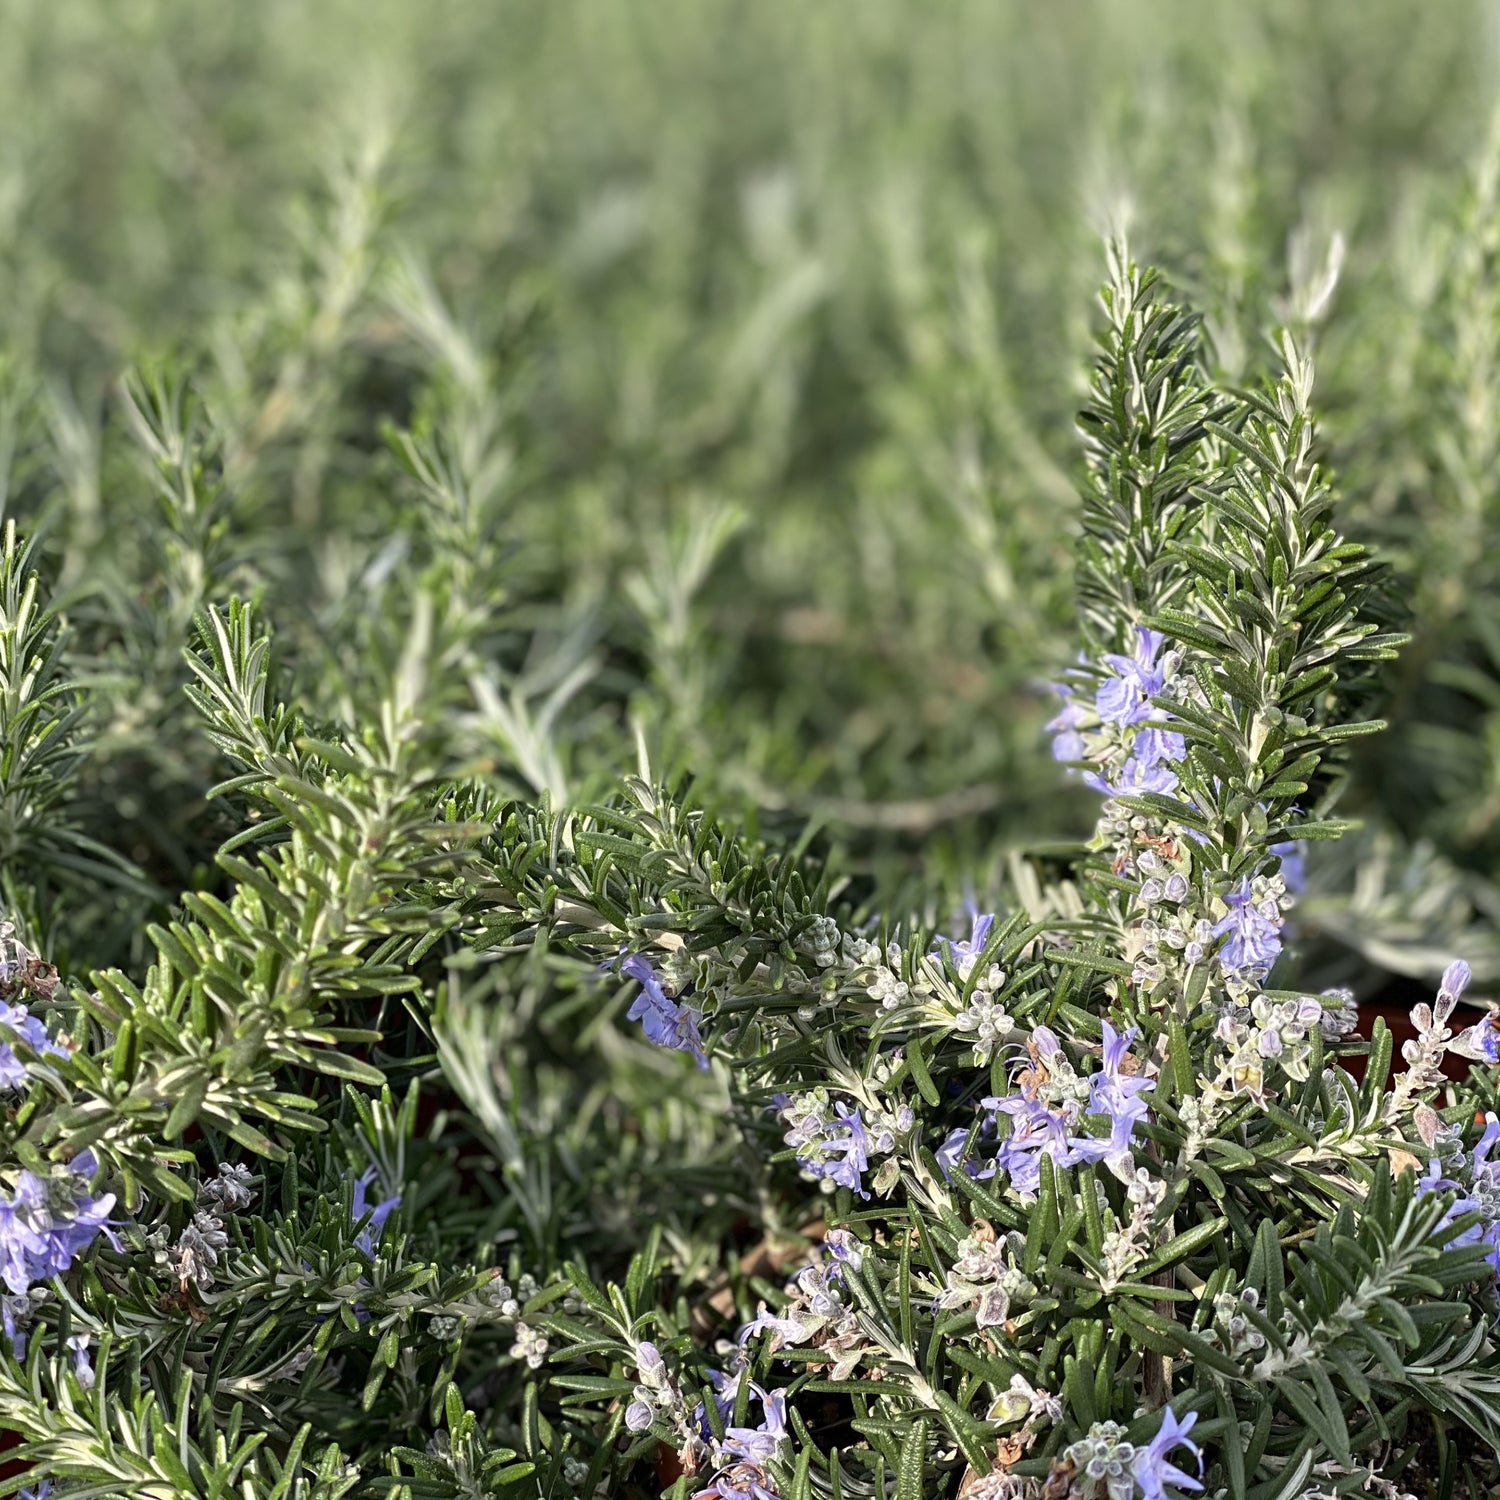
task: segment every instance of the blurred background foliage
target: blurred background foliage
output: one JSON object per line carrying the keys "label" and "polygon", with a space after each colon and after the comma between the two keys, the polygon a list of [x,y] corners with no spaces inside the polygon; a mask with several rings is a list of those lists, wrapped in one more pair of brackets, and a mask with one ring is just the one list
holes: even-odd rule
{"label": "blurred background foliage", "polygon": [[1069,657],[1077,399],[1087,370],[1102,228],[1128,219],[1137,256],[1157,260],[1207,316],[1221,374],[1253,380],[1277,317],[1314,324],[1328,456],[1346,494],[1345,529],[1389,555],[1414,642],[1390,679],[1392,729],[1358,758],[1345,803],[1367,830],[1315,859],[1301,922],[1314,972],[1376,992],[1465,955],[1491,981],[1500,967],[1500,139],[1492,120],[1500,38],[1495,9],[1472,0],[1263,0],[1259,3],[714,0],[373,0],[207,7],[189,0],[4,0],[0,66],[0,494],[62,590],[90,742],[61,813],[76,837],[62,848],[18,805],[0,809],[9,902],[68,967],[140,960],[142,920],[213,875],[211,853],[238,824],[206,791],[225,773],[183,693],[194,611],[236,592],[259,599],[276,631],[285,691],[311,719],[359,719],[406,639],[416,590],[437,590],[450,687],[429,705],[430,752],[454,772],[562,800],[597,797],[647,749],[654,769],[768,829],[816,827],[869,897],[951,917],[967,889],[992,896],[1017,851],[1045,852],[1087,831],[1095,808],[1048,758],[1046,680]]}

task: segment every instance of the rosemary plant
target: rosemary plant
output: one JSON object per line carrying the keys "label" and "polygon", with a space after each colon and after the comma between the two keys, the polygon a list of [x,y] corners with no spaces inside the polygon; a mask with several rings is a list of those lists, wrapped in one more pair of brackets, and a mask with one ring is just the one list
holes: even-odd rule
{"label": "rosemary plant", "polygon": [[[181,761],[228,764],[212,795],[229,829],[206,876],[145,931],[145,963],[61,971],[41,953],[40,919],[106,880],[149,905],[152,877],[81,830],[81,777],[104,731],[102,675],[65,676],[66,626],[12,527],[0,563],[0,786],[9,920],[1,933],[0,1426],[13,1435],[11,1489],[55,1497],[654,1496],[708,1500],[1095,1500],[1481,1494],[1500,1472],[1500,1355],[1493,1341],[1500,1234],[1496,1020],[1458,1016],[1471,971],[1453,954],[1396,1067],[1383,1022],[1361,1035],[1352,994],[1298,983],[1298,906],[1309,848],[1346,832],[1334,809],[1397,636],[1383,568],[1340,532],[1314,425],[1312,360],[1295,330],[1280,335],[1276,377],[1244,390],[1213,378],[1197,321],[1113,243],[1083,433],[1078,655],[1055,684],[1052,750],[1096,826],[1067,868],[1020,859],[943,925],[847,868],[827,837],[746,827],[701,789],[637,774],[592,804],[579,797],[551,725],[600,668],[569,650],[529,682],[513,641],[544,582],[493,543],[495,510],[512,496],[492,375],[414,269],[398,303],[442,354],[425,409],[390,441],[423,519],[393,571],[409,588],[401,613],[353,626],[374,673],[299,709],[260,611],[223,588],[237,566],[214,517],[252,459],[204,441],[190,391],[163,374],[130,387],[127,414],[177,528],[176,598],[197,622],[184,665],[135,658],[140,682],[179,673],[195,717]],[[673,576],[704,576],[735,522],[723,513],[671,549]],[[646,572],[634,586],[663,641],[686,649],[693,623]]]}

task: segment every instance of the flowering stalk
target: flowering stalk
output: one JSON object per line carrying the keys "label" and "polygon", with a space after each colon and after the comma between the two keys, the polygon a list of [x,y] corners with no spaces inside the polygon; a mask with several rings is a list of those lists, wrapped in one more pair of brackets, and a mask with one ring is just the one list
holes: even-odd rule
{"label": "flowering stalk", "polygon": [[[1468,975],[1455,964],[1388,1087],[1389,1034],[1356,1040],[1350,995],[1299,986],[1295,909],[1312,843],[1343,831],[1329,815],[1347,742],[1378,727],[1356,711],[1372,667],[1400,643],[1366,615],[1378,569],[1333,529],[1331,492],[1315,458],[1311,363],[1290,335],[1279,342],[1283,373],[1261,393],[1216,390],[1197,357],[1195,324],[1115,247],[1094,388],[1083,420],[1089,469],[1079,581],[1083,653],[1061,676],[1052,750],[1098,802],[1097,826],[1067,891],[1027,909],[1003,891],[951,931],[851,911],[803,859],[769,854],[641,780],[597,825],[571,820],[568,851],[538,876],[529,850],[558,845],[545,819],[518,819],[480,854],[512,917],[506,936],[542,931],[595,963],[624,941],[641,990],[629,1013],[659,1045],[728,1066],[747,1134],[812,1195],[819,1231],[778,1296],[758,1291],[733,1334],[733,1370],[686,1378],[698,1354],[679,1343],[673,1379],[642,1359],[626,1426],[662,1433],[714,1477],[702,1495],[786,1499],[803,1474],[898,1475],[901,1493],[1167,1500],[1276,1480],[1308,1454],[1351,1465],[1360,1410],[1431,1410],[1500,1438],[1500,1392],[1457,1396],[1463,1360],[1482,1363],[1482,1334],[1454,1344],[1438,1328],[1482,1329],[1494,1315],[1488,1131],[1471,1158],[1438,1112],[1445,1054],[1497,1057],[1488,1020],[1455,1037],[1447,1027]],[[868,1442],[824,1447],[810,1405],[822,1393],[853,1399]],[[734,1383],[739,1414],[695,1430],[688,1390]],[[1294,1247],[1310,1236],[1307,1266],[1336,1279],[1324,1240],[1363,1246],[1340,1286],[1315,1284]],[[660,964],[641,958],[640,932],[662,933]],[[750,1370],[762,1427],[742,1415]],[[1372,1054],[1362,1084],[1342,1064],[1353,1054]],[[1437,1153],[1421,1180],[1414,1131]],[[1451,1379],[1414,1373],[1453,1355]]]}

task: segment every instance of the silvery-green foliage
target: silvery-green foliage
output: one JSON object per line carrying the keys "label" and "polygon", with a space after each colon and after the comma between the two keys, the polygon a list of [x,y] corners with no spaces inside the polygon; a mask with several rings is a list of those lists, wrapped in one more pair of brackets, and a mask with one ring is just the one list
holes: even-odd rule
{"label": "silvery-green foliage", "polygon": [[[953,6],[654,3],[200,8],[12,5],[0,69],[15,126],[0,144],[0,503],[15,526],[0,560],[0,1224],[6,1250],[0,1424],[51,1494],[516,1495],[1018,1496],[1050,1484],[1280,1496],[1473,1492],[1494,1478],[1493,1292],[1492,1027],[1460,1004],[1494,975],[1494,146],[1484,123],[1491,26],[1479,4]],[[1436,984],[1405,1057],[1352,1006],[1394,974]],[[1115,255],[1097,308],[1098,225],[1129,223],[1166,278]]]}

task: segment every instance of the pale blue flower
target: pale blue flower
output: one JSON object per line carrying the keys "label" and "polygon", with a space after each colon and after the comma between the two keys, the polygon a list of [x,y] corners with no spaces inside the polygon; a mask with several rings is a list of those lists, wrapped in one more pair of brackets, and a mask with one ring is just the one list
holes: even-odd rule
{"label": "pale blue flower", "polygon": [[1447,999],[1456,1000],[1461,997],[1473,977],[1470,966],[1460,959],[1450,964],[1445,970],[1440,983],[1439,1001]]}
{"label": "pale blue flower", "polygon": [[1470,1155],[1467,1184],[1442,1175],[1440,1164],[1434,1159],[1418,1185],[1423,1192],[1454,1191],[1457,1195],[1439,1223],[1440,1230],[1462,1215],[1478,1213],[1481,1219],[1450,1238],[1446,1243],[1463,1244],[1482,1242],[1487,1248],[1487,1260],[1500,1276],[1500,1160],[1490,1161],[1490,1153],[1500,1142],[1500,1119],[1492,1111],[1485,1116],[1485,1129]]}
{"label": "pale blue flower", "polygon": [[81,1389],[88,1392],[95,1384],[95,1373],[90,1357],[88,1336],[82,1332],[70,1336],[67,1340],[67,1346],[72,1358],[74,1375]]}
{"label": "pale blue flower", "polygon": [[845,1130],[831,1125],[820,1144],[824,1159],[815,1169],[819,1175],[847,1188],[866,1200],[870,1195],[863,1187],[862,1175],[868,1166],[868,1139],[858,1107],[850,1109],[840,1100],[834,1107]]}
{"label": "pale blue flower", "polygon": [[1179,732],[1149,724],[1138,731],[1132,744],[1133,755],[1144,764],[1153,767],[1159,767],[1170,762],[1181,762],[1186,754],[1186,738]]}
{"label": "pale blue flower", "polygon": [[0,1277],[13,1294],[23,1294],[34,1282],[64,1273],[101,1232],[114,1243],[119,1244],[109,1227],[109,1212],[116,1200],[111,1193],[94,1197],[80,1179],[87,1179],[96,1170],[93,1155],[86,1151],[75,1158],[67,1173],[44,1179],[25,1169],[18,1173],[12,1197],[0,1200]]}
{"label": "pale blue flower", "polygon": [[1128,657],[1111,653],[1103,658],[1111,673],[1099,687],[1095,700],[1095,709],[1103,721],[1125,727],[1143,722],[1151,715],[1150,698],[1162,693],[1165,683],[1165,668],[1158,658],[1165,639],[1159,632],[1137,626],[1137,644],[1134,654]]}
{"label": "pale blue flower", "polygon": [[980,913],[972,903],[966,903],[971,925],[970,936],[966,939],[939,938],[935,944],[933,951],[946,950],[949,961],[959,973],[966,973],[965,965],[974,963],[983,952],[995,919],[993,913]]}
{"label": "pale blue flower", "polygon": [[1213,934],[1226,939],[1218,954],[1221,966],[1230,973],[1243,973],[1248,977],[1263,978],[1274,963],[1282,948],[1279,911],[1274,918],[1266,908],[1275,903],[1256,904],[1249,877],[1245,877],[1238,888],[1224,898],[1230,909],[1213,929]]}
{"label": "pale blue flower", "polygon": [[757,1387],[751,1389],[760,1396],[763,1414],[761,1423],[755,1428],[727,1428],[722,1450],[747,1463],[762,1466],[774,1457],[779,1447],[788,1437],[785,1414],[786,1409],[785,1394],[779,1391],[767,1394]]}
{"label": "pale blue flower", "polygon": [[[936,1160],[945,1178],[951,1181],[953,1173],[963,1159],[965,1147],[971,1133],[969,1127],[959,1126],[950,1131],[935,1153]],[[971,1176],[978,1175],[971,1166],[965,1163],[965,1168]]]}
{"label": "pale blue flower", "polygon": [[[45,1026],[39,1018],[32,1016],[24,1006],[0,1002],[0,1024],[8,1028],[36,1055],[67,1056],[67,1049],[49,1039]],[[0,1089],[13,1089],[22,1087],[28,1075],[28,1068],[16,1055],[11,1044],[0,1040]]]}
{"label": "pale blue flower", "polygon": [[708,1068],[709,1061],[698,1030],[700,1015],[697,1010],[666,995],[656,971],[644,954],[631,954],[620,965],[621,970],[640,984],[640,992],[627,1013],[627,1019],[640,1021],[648,1039],[660,1046],[691,1052],[700,1068]]}
{"label": "pale blue flower", "polygon": [[[1011,1187],[1021,1193],[1035,1193],[1040,1185],[1040,1157],[1045,1154],[1064,1167],[1092,1161],[1128,1162],[1134,1129],[1148,1116],[1148,1105],[1142,1096],[1154,1087],[1152,1080],[1123,1071],[1134,1028],[1118,1035],[1108,1021],[1104,1021],[1103,1067],[1087,1079],[1087,1103],[1077,1097],[1048,1101],[1037,1085],[1021,1081],[1033,1066],[1030,1059],[1018,1065],[1013,1075],[1014,1093],[982,1099],[982,1107],[1011,1121],[1010,1133],[997,1146],[993,1164],[983,1169],[964,1163],[971,1176],[985,1179],[998,1170],[1007,1173]],[[1051,1029],[1041,1025],[1032,1032],[1032,1047],[1047,1072],[1057,1072],[1057,1063],[1067,1064],[1058,1041]],[[939,1161],[948,1175],[959,1162],[968,1131],[954,1130],[940,1148]],[[1083,1133],[1079,1128],[1084,1114],[1110,1120],[1109,1135],[1101,1137]]]}
{"label": "pale blue flower", "polygon": [[1268,852],[1281,858],[1279,871],[1291,895],[1300,895],[1306,888],[1306,856],[1303,844],[1293,839],[1271,845]]}
{"label": "pale blue flower", "polygon": [[1176,772],[1168,765],[1149,762],[1133,755],[1127,759],[1114,781],[1107,781],[1102,777],[1086,775],[1085,779],[1093,788],[1119,797],[1151,793],[1169,795],[1177,789],[1179,782]]}
{"label": "pale blue flower", "polygon": [[[381,1236],[385,1222],[402,1201],[400,1192],[377,1202],[368,1222],[356,1237],[356,1244],[367,1256],[374,1257],[376,1243]],[[355,1180],[351,1201],[351,1221],[357,1224],[369,1210],[366,1192],[376,1176],[376,1167],[370,1166]]]}
{"label": "pale blue flower", "polygon": [[1197,1461],[1200,1475],[1202,1471],[1202,1450],[1187,1437],[1197,1420],[1197,1412],[1190,1413],[1180,1422],[1169,1405],[1163,1411],[1161,1424],[1155,1436],[1145,1445],[1136,1447],[1131,1463],[1131,1472],[1145,1500],[1165,1500],[1165,1486],[1170,1485],[1195,1491],[1203,1490],[1203,1484],[1168,1460],[1167,1454],[1176,1447],[1185,1446]]}
{"label": "pale blue flower", "polygon": [[1105,1161],[1129,1161],[1131,1139],[1136,1125],[1142,1122],[1150,1112],[1143,1096],[1154,1088],[1152,1080],[1120,1071],[1129,1047],[1137,1034],[1135,1027],[1117,1035],[1106,1018],[1102,1023],[1104,1041],[1102,1069],[1089,1076],[1090,1098],[1087,1114],[1108,1117],[1111,1127]]}
{"label": "pale blue flower", "polygon": [[789,1436],[786,1420],[786,1397],[781,1391],[768,1393],[753,1383],[750,1390],[762,1405],[762,1420],[756,1428],[728,1428],[720,1450],[720,1461],[732,1460],[728,1468],[714,1476],[709,1488],[699,1492],[694,1500],[781,1500],[766,1474],[763,1466],[775,1457]]}
{"label": "pale blue flower", "polygon": [[[708,1377],[713,1390],[713,1402],[719,1418],[721,1431],[731,1418],[746,1371],[743,1365],[730,1374],[715,1370],[708,1371]],[[694,1409],[694,1420],[700,1435],[706,1443],[713,1439],[713,1429],[707,1418],[705,1405],[701,1400]],[[747,1338],[761,1327],[768,1326],[757,1319],[740,1330],[740,1340]],[[752,1385],[752,1390],[760,1389]]]}
{"label": "pale blue flower", "polygon": [[1065,684],[1053,684],[1053,688],[1063,699],[1063,708],[1045,727],[1053,734],[1052,753],[1055,759],[1062,762],[1080,761],[1084,758],[1086,746],[1079,728],[1086,716],[1085,707],[1071,696],[1071,689]]}

